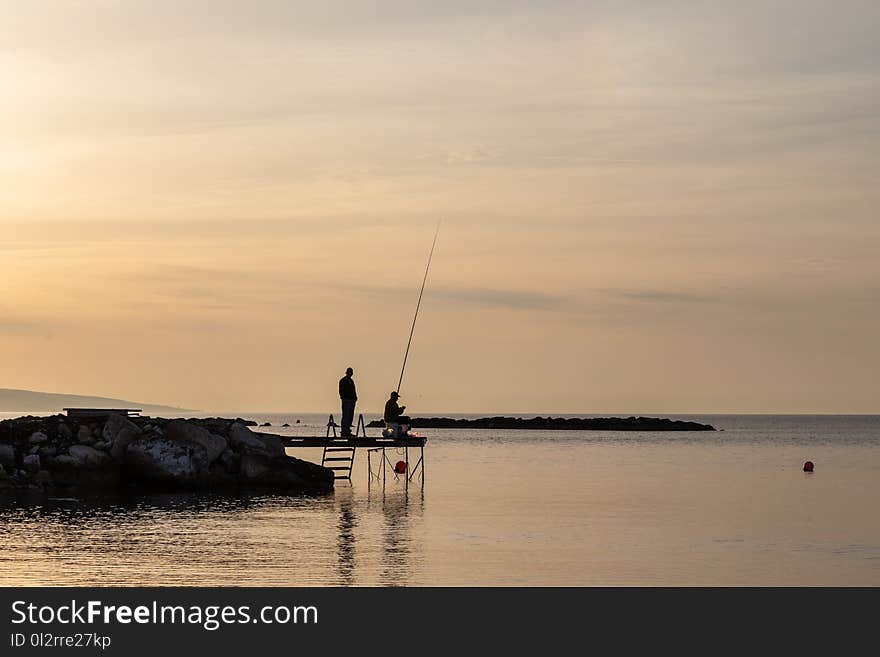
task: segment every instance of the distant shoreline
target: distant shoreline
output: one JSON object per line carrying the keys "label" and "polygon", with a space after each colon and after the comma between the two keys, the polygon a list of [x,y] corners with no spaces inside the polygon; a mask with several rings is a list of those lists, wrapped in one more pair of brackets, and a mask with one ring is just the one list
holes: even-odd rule
{"label": "distant shoreline", "polygon": [[144,403],[105,397],[62,393],[53,393],[14,389],[0,388],[0,412],[7,413],[58,413],[67,407],[113,408],[122,409],[139,409],[146,413],[162,413],[166,414],[197,413],[197,410],[150,403]]}

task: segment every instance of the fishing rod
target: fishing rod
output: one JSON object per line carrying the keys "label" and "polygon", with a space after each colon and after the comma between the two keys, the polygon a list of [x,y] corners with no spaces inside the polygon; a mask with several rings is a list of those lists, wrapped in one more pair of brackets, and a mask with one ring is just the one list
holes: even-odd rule
{"label": "fishing rod", "polygon": [[434,250],[437,240],[439,234],[440,222],[438,222],[428,259],[423,279],[413,320],[404,358],[401,372],[397,388],[398,396],[400,391],[414,332],[415,327],[424,290],[429,271]]}

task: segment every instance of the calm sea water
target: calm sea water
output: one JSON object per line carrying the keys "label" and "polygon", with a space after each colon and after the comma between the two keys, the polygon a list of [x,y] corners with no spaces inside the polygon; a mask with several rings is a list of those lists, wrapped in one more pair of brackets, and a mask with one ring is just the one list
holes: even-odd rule
{"label": "calm sea water", "polygon": [[[406,488],[389,473],[385,488],[368,478],[365,454],[358,455],[352,483],[338,482],[335,493],[320,497],[176,495],[172,496],[33,499],[26,505],[0,508],[0,585],[839,585],[880,585],[880,416],[674,416],[708,422],[725,431],[714,433],[649,433],[423,430],[428,436],[426,485]],[[323,433],[323,415],[249,415],[274,424],[272,432],[297,434]],[[290,454],[320,461],[320,450],[296,449]],[[801,471],[807,458],[817,464],[813,475]],[[284,421],[295,425],[290,429],[277,428]]]}

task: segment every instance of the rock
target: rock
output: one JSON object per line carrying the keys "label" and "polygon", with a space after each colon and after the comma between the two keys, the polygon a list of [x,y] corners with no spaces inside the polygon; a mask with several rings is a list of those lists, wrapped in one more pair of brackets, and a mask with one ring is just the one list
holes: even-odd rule
{"label": "rock", "polygon": [[88,426],[80,426],[77,435],[77,439],[79,443],[84,444],[89,444],[92,440],[92,432]]}
{"label": "rock", "polygon": [[240,471],[241,460],[241,456],[230,449],[226,449],[220,456],[219,461],[222,465],[227,473],[236,474]]}
{"label": "rock", "polygon": [[48,437],[43,431],[38,431],[31,434],[28,441],[32,444],[40,444],[44,443],[48,441]]}
{"label": "rock", "polygon": [[316,492],[322,492],[332,490],[334,485],[334,476],[333,471],[318,465],[290,457],[285,457],[281,459],[271,459],[265,456],[256,454],[243,454],[241,462],[240,478],[249,486],[270,487],[276,489],[292,489]]}
{"label": "rock", "polygon": [[282,458],[286,456],[283,444],[279,437],[266,434],[255,433],[246,427],[235,422],[229,429],[229,442],[236,451],[266,456],[270,458]]}
{"label": "rock", "polygon": [[96,450],[90,446],[79,444],[68,447],[68,453],[62,453],[48,460],[47,464],[54,485],[87,489],[96,489],[116,487],[120,479],[120,469],[118,464],[114,463],[107,453]]}
{"label": "rock", "polygon": [[142,434],[141,429],[129,419],[117,414],[113,414],[108,419],[105,424],[101,433],[101,439],[109,447],[112,458],[118,463],[123,463],[126,450],[130,443],[139,438]]}
{"label": "rock", "polygon": [[269,422],[266,422],[259,426],[264,427],[270,427],[273,425]]}
{"label": "rock", "polygon": [[35,445],[28,450],[28,455],[34,455],[38,453],[41,449],[40,445]]}
{"label": "rock", "polygon": [[284,428],[289,428],[291,425],[289,423],[285,423],[281,426]]}
{"label": "rock", "polygon": [[11,445],[7,444],[0,444],[0,465],[10,469],[15,466],[16,460],[15,448]]}
{"label": "rock", "polygon": [[95,467],[99,467],[105,464],[110,460],[110,456],[104,452],[98,450],[93,447],[85,445],[74,445],[68,448],[69,455],[74,459],[77,466],[89,468]]}
{"label": "rock", "polygon": [[47,445],[40,448],[38,452],[43,459],[52,457],[57,454],[57,448],[51,445]]}
{"label": "rock", "polygon": [[35,480],[36,483],[45,489],[46,488],[51,488],[54,484],[52,476],[50,472],[46,470],[41,470],[36,473]]}
{"label": "rock", "polygon": [[194,442],[185,443],[171,440],[163,436],[139,438],[129,444],[125,454],[124,464],[126,473],[135,481],[150,481],[170,486],[184,486],[191,485],[206,477],[209,465],[205,448]]}
{"label": "rock", "polygon": [[7,474],[5,469],[3,465],[1,463],[0,465],[0,480],[4,480],[7,478]]}
{"label": "rock", "polygon": [[269,472],[271,465],[271,459],[263,455],[246,453],[241,456],[240,475],[243,479],[248,480],[252,482],[262,480],[265,474]]}
{"label": "rock", "polygon": [[165,436],[170,440],[183,443],[191,442],[199,445],[205,449],[209,464],[216,460],[227,448],[227,443],[226,439],[210,432],[199,426],[183,420],[173,420],[165,426]]}
{"label": "rock", "polygon": [[22,463],[25,471],[32,474],[40,471],[41,467],[40,457],[36,454],[30,454],[25,456]]}
{"label": "rock", "polygon": [[95,449],[102,451],[106,451],[111,445],[105,441],[104,440],[100,440],[93,444]]}
{"label": "rock", "polygon": [[58,427],[58,433],[59,439],[66,442],[71,440],[73,436],[73,432],[67,424],[63,422],[61,422]]}
{"label": "rock", "polygon": [[100,431],[99,435],[100,439],[108,443],[114,443],[120,435],[125,432],[139,433],[141,431],[139,427],[126,417],[119,414],[110,414]]}

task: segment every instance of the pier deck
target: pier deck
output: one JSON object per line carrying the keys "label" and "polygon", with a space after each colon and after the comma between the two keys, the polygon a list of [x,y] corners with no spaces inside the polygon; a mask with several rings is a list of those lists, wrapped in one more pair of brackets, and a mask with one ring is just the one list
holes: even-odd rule
{"label": "pier deck", "polygon": [[285,447],[342,447],[365,448],[425,447],[426,437],[413,437],[405,439],[394,439],[379,437],[363,437],[363,436],[347,438],[336,437],[314,436],[303,437],[299,436],[279,436],[282,440]]}

